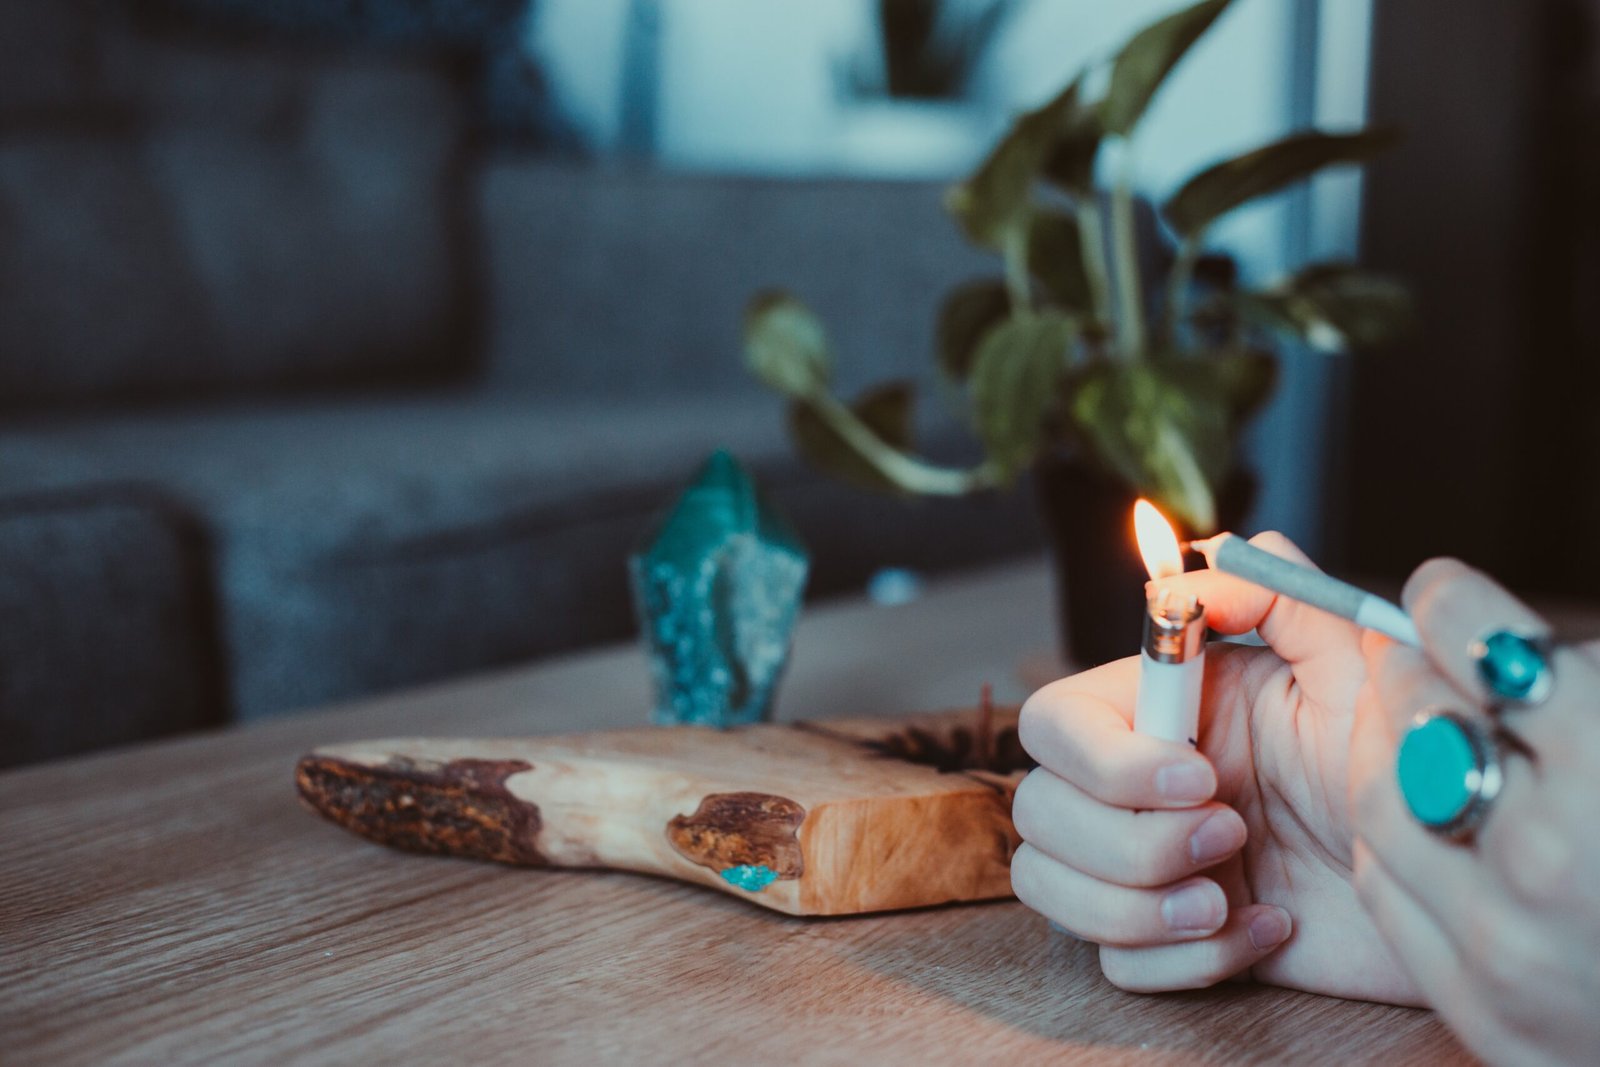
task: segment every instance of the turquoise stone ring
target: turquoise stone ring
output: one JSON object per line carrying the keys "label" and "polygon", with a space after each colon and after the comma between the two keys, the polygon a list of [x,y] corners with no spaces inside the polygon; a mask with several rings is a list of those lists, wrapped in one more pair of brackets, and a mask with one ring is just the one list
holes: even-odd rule
{"label": "turquoise stone ring", "polygon": [[1454,841],[1463,842],[1470,839],[1497,797],[1503,780],[1497,743],[1481,727],[1463,716],[1447,711],[1426,711],[1418,715],[1399,746],[1396,769],[1402,796],[1413,817],[1428,830]]}
{"label": "turquoise stone ring", "polygon": [[1475,663],[1478,677],[1496,701],[1516,706],[1531,706],[1541,703],[1548,695],[1552,684],[1551,643],[1548,638],[1535,637],[1509,630],[1498,630],[1475,642],[1470,650]]}

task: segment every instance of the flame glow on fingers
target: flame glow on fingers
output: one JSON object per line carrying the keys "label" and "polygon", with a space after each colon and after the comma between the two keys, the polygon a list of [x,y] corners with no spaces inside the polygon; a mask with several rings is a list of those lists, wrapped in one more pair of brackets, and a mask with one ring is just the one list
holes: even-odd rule
{"label": "flame glow on fingers", "polygon": [[1136,539],[1145,567],[1153,580],[1181,573],[1183,569],[1182,555],[1178,540],[1171,525],[1153,504],[1140,498],[1135,505],[1133,514]]}

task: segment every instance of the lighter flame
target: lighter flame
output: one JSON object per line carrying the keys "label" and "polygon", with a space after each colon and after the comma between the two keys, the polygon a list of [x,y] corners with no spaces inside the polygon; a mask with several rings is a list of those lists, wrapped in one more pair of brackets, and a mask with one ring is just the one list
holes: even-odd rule
{"label": "lighter flame", "polygon": [[1152,579],[1160,579],[1181,573],[1183,569],[1182,555],[1177,537],[1171,525],[1155,507],[1145,499],[1136,501],[1133,515],[1137,543],[1146,568]]}

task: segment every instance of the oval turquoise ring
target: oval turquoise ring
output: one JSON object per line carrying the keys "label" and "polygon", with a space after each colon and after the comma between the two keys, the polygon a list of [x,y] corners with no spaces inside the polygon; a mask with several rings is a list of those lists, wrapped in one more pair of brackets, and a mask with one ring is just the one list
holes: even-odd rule
{"label": "oval turquoise ring", "polygon": [[1498,744],[1476,723],[1452,711],[1428,710],[1417,715],[1398,749],[1396,768],[1402,797],[1415,820],[1433,833],[1459,843],[1469,841],[1499,794],[1503,779]]}
{"label": "oval turquoise ring", "polygon": [[1553,678],[1551,659],[1554,645],[1550,638],[1533,636],[1510,630],[1498,630],[1473,643],[1470,650],[1479,679],[1495,700],[1509,705],[1526,707],[1539,704],[1549,695]]}

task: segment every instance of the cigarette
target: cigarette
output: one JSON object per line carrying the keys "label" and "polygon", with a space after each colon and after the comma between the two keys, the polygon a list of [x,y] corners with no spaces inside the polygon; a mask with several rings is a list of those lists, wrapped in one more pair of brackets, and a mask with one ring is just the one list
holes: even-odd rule
{"label": "cigarette", "polygon": [[1414,623],[1401,607],[1351,584],[1282,558],[1252,545],[1237,535],[1223,533],[1204,541],[1191,542],[1191,546],[1204,554],[1211,568],[1236,576],[1294,600],[1300,601],[1384,634],[1401,643],[1420,648],[1420,639]]}

